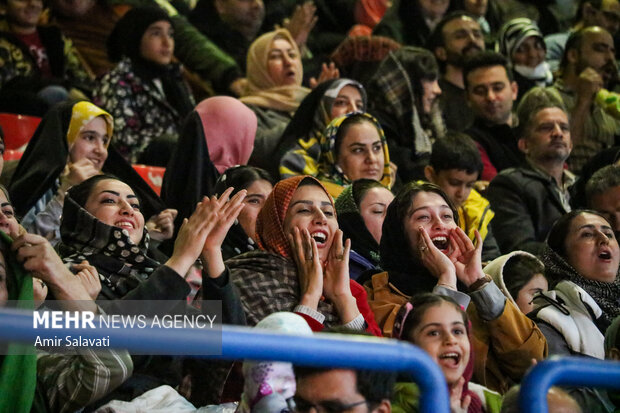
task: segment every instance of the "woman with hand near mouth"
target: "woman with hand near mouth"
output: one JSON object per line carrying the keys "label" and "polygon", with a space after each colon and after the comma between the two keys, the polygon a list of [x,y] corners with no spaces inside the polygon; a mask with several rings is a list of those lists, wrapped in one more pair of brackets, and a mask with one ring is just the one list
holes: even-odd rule
{"label": "woman with hand near mouth", "polygon": [[391,189],[392,179],[390,172],[390,160],[387,144],[381,126],[376,119],[367,113],[359,112],[352,112],[332,120],[321,137],[321,153],[319,161],[319,171],[317,177],[327,189],[331,196],[337,198],[344,189],[354,181],[360,179],[370,179],[378,181],[386,187]]}
{"label": "woman with hand near mouth", "polygon": [[[476,246],[458,226],[458,214],[448,197],[438,186],[428,183],[410,183],[401,189],[388,208],[383,225],[383,233],[380,245],[381,267],[384,271],[373,275],[365,274],[359,281],[367,289],[370,305],[385,336],[393,336],[394,324],[399,309],[413,296],[420,293],[429,292],[450,296],[465,308],[472,315],[473,329],[473,345],[476,355],[474,376],[479,383],[498,391],[506,391],[512,382],[519,380],[530,365],[532,358],[541,359],[545,357],[547,349],[544,337],[533,322],[505,297],[491,278],[483,272],[481,262],[482,242],[478,233]],[[496,346],[493,342],[501,342],[503,346]]]}
{"label": "woman with hand near mouth", "polygon": [[[144,215],[155,220],[160,212],[164,216],[175,211],[167,210],[159,198],[140,176],[114,149],[109,146],[113,136],[113,119],[107,112],[89,102],[83,101],[78,102],[72,101],[55,105],[45,116],[36,131],[19,163],[8,188],[17,216],[21,218],[21,223],[28,232],[44,236],[54,245],[60,240],[60,222],[66,190],[103,171],[114,175],[131,185],[137,192],[142,200]],[[159,235],[171,237],[171,228],[157,228]]]}
{"label": "woman with hand near mouth", "polygon": [[[442,370],[449,388],[451,413],[484,413],[499,412],[501,405],[501,395],[482,386],[471,382],[473,361],[473,353],[471,324],[466,313],[459,304],[448,296],[424,293],[416,295],[400,309],[395,327],[395,337],[415,344],[425,351]],[[394,412],[406,411],[418,411],[419,390],[414,383],[396,383],[393,401]]]}
{"label": "woman with hand near mouth", "polygon": [[156,7],[136,7],[128,12],[118,21],[107,42],[109,60],[120,63],[103,77],[93,93],[94,102],[109,111],[114,118],[116,133],[114,146],[128,162],[162,166],[166,166],[170,155],[177,141],[181,124],[187,114],[191,112],[195,104],[191,91],[182,78],[180,65],[172,62],[175,48],[174,26],[171,19],[166,12]]}
{"label": "woman with hand near mouth", "polygon": [[238,288],[248,324],[253,325],[269,314],[280,311],[294,311],[303,316],[315,332],[326,326],[344,325],[352,329],[365,330],[380,336],[380,331],[368,306],[365,292],[361,286],[349,278],[348,264],[350,247],[350,241],[345,241],[338,227],[333,201],[321,184],[314,177],[298,176],[278,182],[259,213],[256,224],[256,234],[259,250],[246,253],[226,261],[232,281]]}

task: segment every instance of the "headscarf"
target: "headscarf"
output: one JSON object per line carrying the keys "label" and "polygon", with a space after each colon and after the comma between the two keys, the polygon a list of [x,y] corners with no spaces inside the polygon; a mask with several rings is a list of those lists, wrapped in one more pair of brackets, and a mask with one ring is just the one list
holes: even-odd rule
{"label": "headscarf", "polygon": [[495,259],[483,268],[484,272],[492,277],[493,280],[505,296],[516,305],[515,297],[511,295],[505,283],[504,276],[504,268],[509,259],[517,255],[527,256],[538,261],[539,261],[537,257],[525,251],[514,251],[512,252],[501,256]]}
{"label": "headscarf", "polygon": [[423,114],[419,113],[416,103],[416,94],[422,93],[412,82],[421,82],[425,76],[437,76],[439,73],[415,73],[422,61],[436,67],[436,60],[433,65],[434,57],[428,50],[416,47],[404,46],[397,50],[389,52],[370,82],[368,86],[368,92],[371,97],[371,112],[376,114],[383,122],[383,117],[390,118],[399,132],[400,141],[396,142],[401,146],[412,147],[417,158],[431,153],[433,140],[442,137],[445,133],[445,127],[441,118],[441,113],[437,106],[430,115],[428,126],[423,125]]}
{"label": "headscarf", "polygon": [[253,111],[234,98],[225,96],[217,96],[202,101],[194,108],[199,117],[211,160],[220,174],[230,167],[247,164],[253,149],[257,126],[257,118]]}
{"label": "headscarf", "polygon": [[[20,344],[9,344],[5,355],[0,355],[0,398],[0,412],[7,412],[26,413],[37,410],[32,406],[35,401],[35,393],[37,378],[37,358],[35,352]],[[32,279],[16,260],[13,254],[4,253],[7,266],[6,270],[7,276],[6,280],[9,300],[18,300],[18,308],[33,310],[33,286]],[[0,231],[0,243],[2,251],[9,251],[12,240],[4,232]]]}
{"label": "headscarf", "polygon": [[[296,389],[296,383],[291,362],[255,361],[245,361],[243,365],[244,387],[237,413],[269,413],[285,411],[288,407],[286,400],[294,396]],[[300,336],[312,336],[312,331],[305,320],[297,314],[289,312],[277,312],[269,315],[260,321],[254,328],[273,331],[279,333],[290,334]]]}
{"label": "headscarf", "polygon": [[350,185],[351,181],[344,173],[337,163],[336,152],[336,138],[339,128],[345,120],[355,115],[360,115],[365,117],[377,128],[383,149],[384,161],[383,175],[380,181],[386,188],[391,188],[392,184],[390,172],[390,163],[389,152],[386,139],[382,128],[378,121],[371,115],[367,113],[354,112],[344,115],[333,120],[327,127],[321,141],[321,155],[319,165],[319,179],[329,181],[338,185],[343,186]]}
{"label": "headscarf", "polygon": [[345,237],[351,239],[353,250],[367,259],[376,267],[380,265],[379,250],[379,245],[374,238],[369,232],[363,219],[359,208],[355,201],[354,194],[356,187],[355,181],[353,184],[344,189],[335,201],[335,205],[338,217],[339,228],[342,230]]}
{"label": "headscarf", "polygon": [[112,117],[109,113],[87,101],[82,101],[75,104],[72,109],[71,119],[66,136],[69,148],[70,151],[74,143],[83,127],[95,118],[101,116],[105,121],[107,134],[110,139],[106,142],[105,146],[107,149],[113,135],[113,121]]}
{"label": "headscarf", "polygon": [[300,58],[296,71],[295,85],[276,86],[267,69],[269,51],[274,40],[282,38],[288,41],[299,57],[300,53],[295,41],[286,29],[280,29],[264,34],[255,40],[249,48],[247,62],[247,75],[248,83],[245,91],[241,99],[243,103],[285,112],[295,112],[303,99],[309,93],[309,89],[302,87],[303,69]]}
{"label": "headscarf", "polygon": [[96,267],[102,280],[102,286],[110,289],[112,293],[107,292],[106,288],[102,289],[102,295],[110,294],[109,299],[122,297],[135,288],[149,277],[160,264],[147,256],[149,237],[146,227],[139,243],[135,244],[131,239],[127,230],[105,224],[96,218],[74,200],[69,192],[65,198],[63,209],[63,217],[60,230],[61,234],[61,242],[58,247],[59,253],[65,263],[79,263],[84,260],[88,260],[90,264]]}
{"label": "headscarf", "polygon": [[[502,26],[498,34],[497,50],[511,61],[513,54],[528,37],[537,37],[545,48],[544,38],[542,33],[535,22],[527,18],[517,18],[509,21]],[[535,69],[524,65],[514,65],[513,69],[526,78],[539,81],[545,84],[551,84],[553,80],[553,76],[549,64],[543,60]]]}
{"label": "headscarf", "polygon": [[587,292],[601,309],[602,313],[600,320],[597,320],[597,327],[604,333],[615,317],[620,316],[620,268],[613,283],[609,283],[588,279],[582,276],[563,258],[557,253],[548,247],[543,255],[542,260],[545,266],[545,275],[549,282],[549,288],[552,289],[561,281],[569,281],[580,287]]}
{"label": "headscarf", "polygon": [[[58,104],[51,108],[38,126],[23,155],[12,178],[9,189],[14,207],[18,216],[24,216],[48,190],[56,191],[56,182],[67,163],[70,147],[68,140],[69,131],[79,131],[83,125],[85,119],[91,120],[97,116],[103,116],[108,126],[108,132],[112,132],[111,115],[88,102],[69,101]],[[109,147],[107,159],[103,166],[102,171],[115,176],[131,186],[140,198],[142,202],[141,206],[146,219],[166,208],[158,196],[133,168],[130,164],[123,159],[113,147]]]}
{"label": "headscarf", "polygon": [[[277,150],[277,157],[279,160],[302,139],[309,143],[313,138],[318,144],[325,129],[331,120],[331,111],[333,103],[340,92],[345,86],[353,86],[359,90],[365,109],[367,105],[367,96],[364,88],[359,82],[349,79],[340,78],[323,82],[316,87],[302,102],[291,121],[290,121],[282,135],[281,142]],[[316,174],[317,171],[309,171],[308,174]]]}
{"label": "headscarf", "polygon": [[283,257],[292,259],[292,251],[287,236],[284,232],[284,220],[292,197],[302,181],[307,180],[315,181],[325,192],[334,207],[333,200],[321,183],[316,178],[309,176],[296,176],[279,181],[274,187],[258,215],[256,223],[256,237],[259,247],[264,250],[277,254]]}
{"label": "headscarf", "polygon": [[179,65],[175,64],[161,65],[142,57],[141,50],[141,44],[144,33],[151,24],[161,21],[167,21],[174,29],[174,22],[168,13],[160,7],[154,5],[132,8],[117,22],[109,36],[107,42],[108,55],[111,62],[117,62],[123,58],[127,58],[131,60],[133,70],[138,77],[146,81],[151,81],[155,78],[160,79],[166,99],[179,116],[178,124],[194,107],[194,101],[183,81]]}
{"label": "headscarf", "polygon": [[180,135],[177,145],[164,174],[161,197],[168,206],[178,210],[175,227],[179,227],[185,218],[189,217],[193,212],[197,203],[205,196],[213,195],[216,182],[222,173],[230,167],[240,164],[246,164],[252,151],[257,125],[256,115],[246,106],[234,98],[221,96],[207,99],[201,102],[186,120]]}

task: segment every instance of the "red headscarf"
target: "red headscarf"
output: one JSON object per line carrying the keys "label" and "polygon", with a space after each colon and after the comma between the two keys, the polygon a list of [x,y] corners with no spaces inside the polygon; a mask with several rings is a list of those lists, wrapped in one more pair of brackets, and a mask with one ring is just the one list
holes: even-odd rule
{"label": "red headscarf", "polygon": [[312,180],[324,190],[333,206],[333,200],[321,183],[315,177],[307,176],[297,176],[282,180],[275,185],[272,192],[267,198],[264,205],[257,216],[256,227],[256,239],[259,247],[264,250],[281,255],[286,258],[292,258],[292,251],[286,234],[283,227],[285,217],[292,197],[303,180]]}

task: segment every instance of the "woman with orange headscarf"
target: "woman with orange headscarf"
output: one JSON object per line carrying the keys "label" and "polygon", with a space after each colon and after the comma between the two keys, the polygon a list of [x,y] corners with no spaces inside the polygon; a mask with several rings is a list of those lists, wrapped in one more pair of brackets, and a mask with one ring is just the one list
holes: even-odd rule
{"label": "woman with orange headscarf", "polygon": [[[349,278],[349,262],[350,240],[345,242],[337,221],[333,201],[319,181],[309,176],[298,176],[278,182],[267,199],[257,218],[255,238],[260,249],[246,253],[226,261],[227,270],[223,275],[231,280],[238,289],[248,325],[254,325],[269,314],[280,311],[293,311],[303,316],[314,331],[337,325],[343,325],[351,329],[366,330],[378,336],[382,335],[367,304],[365,291],[359,284]],[[213,254],[221,253],[217,246],[213,246]]]}

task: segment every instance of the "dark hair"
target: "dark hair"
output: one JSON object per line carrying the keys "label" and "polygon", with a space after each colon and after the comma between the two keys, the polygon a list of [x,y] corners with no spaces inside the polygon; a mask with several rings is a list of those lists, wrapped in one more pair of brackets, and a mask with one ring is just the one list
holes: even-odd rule
{"label": "dark hair", "polygon": [[592,7],[596,9],[597,10],[601,10],[603,2],[602,0],[581,0],[579,3],[575,17],[574,23],[576,23],[580,22],[583,18],[583,10],[584,6],[586,3],[590,3]]}
{"label": "dark hair", "polygon": [[415,343],[412,336],[413,331],[420,323],[427,310],[433,307],[446,303],[453,305],[456,310],[462,315],[464,325],[469,334],[469,320],[467,314],[455,300],[448,296],[430,293],[422,293],[412,297],[408,304],[402,306],[397,317],[407,316],[401,321],[402,325],[400,332],[400,339]]}
{"label": "dark hair", "polygon": [[351,184],[352,186],[351,190],[354,201],[359,210],[361,203],[366,195],[371,189],[376,188],[381,188],[388,189],[382,184],[378,181],[372,179],[363,178],[356,180]]}
{"label": "dark hair", "polygon": [[589,207],[593,207],[592,203],[592,199],[594,196],[602,194],[608,190],[615,187],[620,186],[620,166],[612,164],[604,167],[595,172],[587,182],[585,192],[586,190],[586,202]]}
{"label": "dark hair", "polygon": [[568,53],[574,49],[579,50],[582,45],[584,37],[589,28],[585,27],[571,33],[566,42],[563,54],[559,64],[559,75],[562,75],[568,64]]}
{"label": "dark hair", "polygon": [[377,126],[372,119],[362,113],[356,113],[351,115],[347,115],[347,119],[344,120],[340,125],[336,134],[334,148],[334,154],[336,159],[338,158],[340,151],[340,147],[348,131],[351,126],[359,124],[368,123],[372,125],[376,128],[379,135],[382,135]]}
{"label": "dark hair", "polygon": [[107,180],[111,180],[122,181],[118,178],[112,175],[100,174],[101,175],[96,175],[89,178],[79,184],[72,187],[68,190],[67,195],[73,200],[80,206],[84,208],[87,201],[93,189],[100,181]]}
{"label": "dark hair", "polygon": [[478,21],[475,16],[470,13],[463,11],[455,11],[447,14],[442,18],[436,26],[428,40],[425,48],[434,53],[437,48],[445,46],[445,41],[443,37],[443,29],[447,24],[453,20],[465,18],[466,17],[471,19],[476,22]]}
{"label": "dark hair", "polygon": [[544,266],[542,262],[533,256],[525,254],[515,254],[508,259],[504,265],[503,270],[503,279],[509,294],[516,300],[521,289],[537,274],[544,274]]}
{"label": "dark hair", "polygon": [[[458,222],[459,218],[457,209],[444,191],[439,186],[432,183],[424,182],[414,182],[409,183],[402,187],[400,191],[396,195],[390,206],[394,205],[400,225],[403,225],[405,218],[409,216],[409,212],[416,196],[421,192],[431,192],[440,195],[446,202],[453,214],[455,222],[458,227]],[[391,229],[387,228],[385,229],[388,231]]]}
{"label": "dark hair", "polygon": [[250,187],[255,182],[259,180],[264,180],[269,182],[272,186],[275,184],[273,179],[269,173],[263,169],[251,166],[243,165],[229,168],[218,178],[214,190],[214,194],[219,197],[227,188],[232,187],[234,188],[233,192],[231,196],[244,189]]}
{"label": "dark hair", "polygon": [[563,258],[567,258],[566,241],[570,228],[573,219],[582,214],[587,213],[599,216],[607,221],[607,219],[600,213],[596,211],[588,209],[576,209],[560,217],[554,224],[547,237],[547,244],[550,249],[555,252]]}
{"label": "dark hair", "polygon": [[479,151],[472,139],[466,134],[454,131],[450,131],[442,138],[436,140],[433,145],[429,165],[437,172],[444,170],[464,170],[469,174],[475,173],[479,174],[483,171],[483,166]]}
{"label": "dark hair", "polygon": [[482,68],[488,68],[496,66],[502,66],[505,70],[509,82],[513,81],[514,77],[507,58],[499,53],[492,51],[483,51],[467,58],[465,60],[463,67],[463,79],[466,92],[469,86],[468,81],[468,75],[473,71]]}
{"label": "dark hair", "polygon": [[[391,400],[395,381],[397,374],[393,371],[368,370],[360,369],[349,369],[356,374],[356,385],[357,391],[370,403],[369,412],[375,408],[384,400]],[[298,366],[294,365],[294,372],[296,380],[306,377],[334,370],[340,368]],[[363,336],[374,337],[373,335],[364,331],[352,330],[341,327],[334,327],[323,331],[329,333],[357,336]]]}
{"label": "dark hair", "polygon": [[517,127],[516,132],[518,138],[526,138],[534,117],[542,110],[550,108],[557,108],[567,113],[566,108],[559,93],[555,90],[543,87],[532,87],[521,99],[516,111],[519,123]]}

